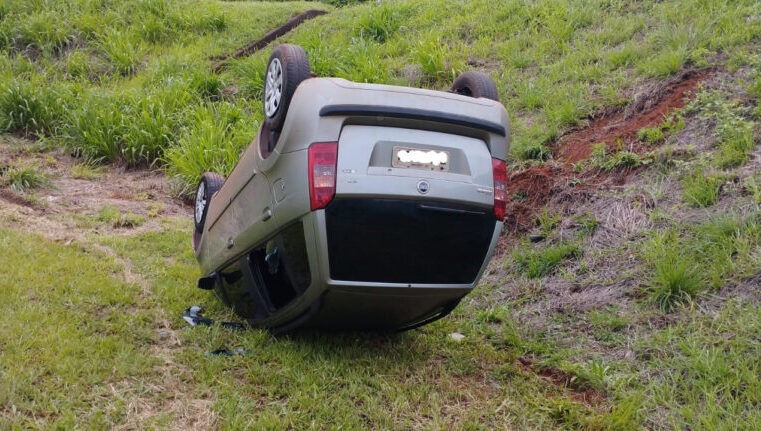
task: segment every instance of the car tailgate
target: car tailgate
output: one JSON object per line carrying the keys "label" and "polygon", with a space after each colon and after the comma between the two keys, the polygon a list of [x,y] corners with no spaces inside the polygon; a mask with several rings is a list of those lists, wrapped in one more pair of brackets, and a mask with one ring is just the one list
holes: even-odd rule
{"label": "car tailgate", "polygon": [[493,186],[491,153],[483,140],[475,138],[432,131],[389,127],[350,125],[343,127],[338,146],[336,197],[416,198],[474,204],[486,207],[493,206]]}

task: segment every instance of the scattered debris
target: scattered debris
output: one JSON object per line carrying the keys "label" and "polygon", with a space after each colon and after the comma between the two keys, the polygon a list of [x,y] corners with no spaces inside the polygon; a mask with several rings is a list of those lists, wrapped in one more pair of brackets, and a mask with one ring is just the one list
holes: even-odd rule
{"label": "scattered debris", "polygon": [[540,233],[529,234],[529,240],[533,243],[537,243],[543,241],[547,235]]}
{"label": "scattered debris", "polygon": [[[191,326],[213,326],[216,322],[212,319],[204,317],[201,313],[203,309],[201,306],[195,305],[186,309],[183,313],[182,318]],[[224,328],[228,329],[239,330],[246,329],[243,324],[235,322],[220,322],[219,325]]]}
{"label": "scattered debris", "polygon": [[453,341],[460,342],[466,338],[465,335],[462,334],[458,332],[456,332],[449,334],[449,336]]}
{"label": "scattered debris", "polygon": [[250,352],[245,349],[241,348],[237,348],[231,351],[231,350],[224,348],[221,348],[214,350],[207,353],[208,356],[247,356]]}

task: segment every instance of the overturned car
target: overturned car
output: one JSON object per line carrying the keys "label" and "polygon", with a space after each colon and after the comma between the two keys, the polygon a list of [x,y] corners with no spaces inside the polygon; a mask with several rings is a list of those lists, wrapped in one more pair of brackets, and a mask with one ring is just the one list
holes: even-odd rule
{"label": "overturned car", "polygon": [[264,107],[265,119],[257,135],[226,180],[217,173],[207,173],[200,179],[195,199],[194,251],[203,273],[197,286],[212,290],[251,325],[281,332],[301,326],[344,329],[405,330],[429,323],[448,314],[476,285],[494,250],[501,230],[506,201],[506,157],[510,136],[508,115],[497,99],[495,83],[485,74],[466,72],[456,79],[450,92],[351,82],[343,79],[312,77],[305,51],[296,45],[280,45],[272,53],[266,71]]}

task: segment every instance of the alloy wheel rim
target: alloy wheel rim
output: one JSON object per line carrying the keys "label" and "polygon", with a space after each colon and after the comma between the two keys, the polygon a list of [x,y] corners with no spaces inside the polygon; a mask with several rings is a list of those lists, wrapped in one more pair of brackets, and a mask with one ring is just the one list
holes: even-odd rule
{"label": "alloy wheel rim", "polygon": [[195,204],[195,215],[196,223],[200,224],[206,204],[205,191],[205,182],[200,182],[196,195]]}
{"label": "alloy wheel rim", "polygon": [[279,59],[275,58],[270,63],[267,73],[265,87],[265,98],[264,103],[265,113],[268,118],[274,117],[278,110],[282,98],[283,76],[282,64]]}

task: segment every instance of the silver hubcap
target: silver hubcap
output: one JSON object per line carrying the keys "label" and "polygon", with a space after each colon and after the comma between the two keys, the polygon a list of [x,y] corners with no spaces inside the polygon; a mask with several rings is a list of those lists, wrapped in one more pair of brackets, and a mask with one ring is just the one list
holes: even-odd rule
{"label": "silver hubcap", "polygon": [[277,112],[281,102],[283,86],[283,76],[282,65],[279,59],[274,58],[269,65],[266,77],[265,90],[265,98],[264,103],[265,113],[268,118],[274,117]]}
{"label": "silver hubcap", "polygon": [[205,193],[205,183],[201,182],[198,187],[195,202],[195,217],[196,223],[200,224],[206,204]]}

